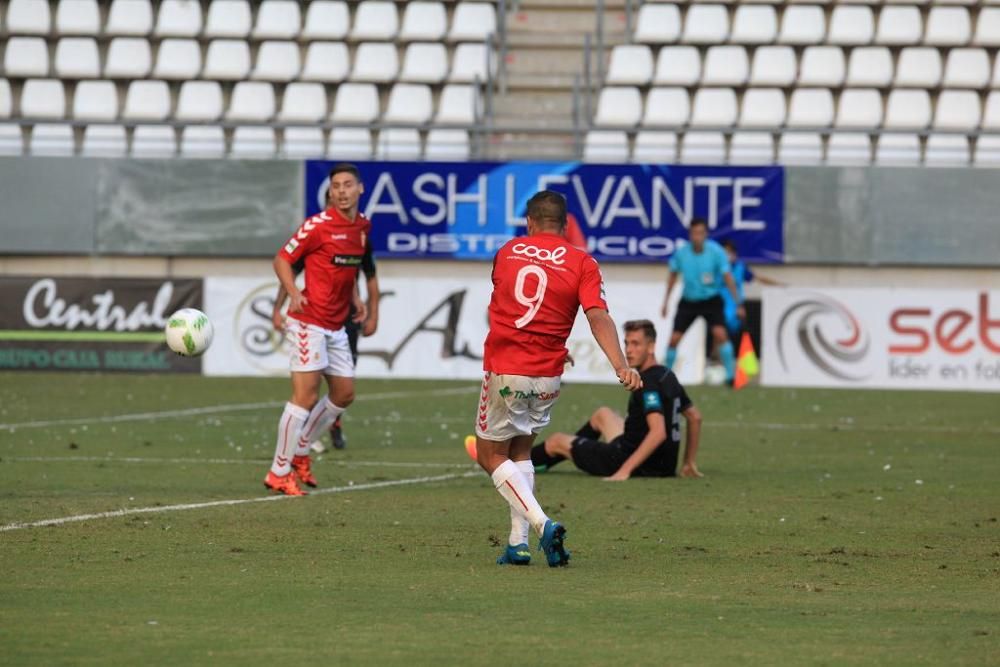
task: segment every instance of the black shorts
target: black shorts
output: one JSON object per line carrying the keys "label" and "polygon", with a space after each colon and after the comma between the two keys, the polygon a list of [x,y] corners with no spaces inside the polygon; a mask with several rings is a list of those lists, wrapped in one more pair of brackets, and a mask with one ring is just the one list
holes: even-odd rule
{"label": "black shorts", "polygon": [[721,296],[717,296],[701,301],[694,301],[682,299],[679,303],[673,326],[673,332],[684,333],[699,316],[704,318],[709,328],[716,326],[725,326],[724,305]]}
{"label": "black shorts", "polygon": [[[589,474],[604,477],[610,476],[617,472],[635,449],[624,441],[624,436],[620,436],[607,443],[581,436],[573,440],[571,447],[573,461],[578,469]],[[669,466],[669,461],[663,469],[650,465],[648,461],[633,473],[632,477],[669,477],[675,475],[675,470]],[[674,451],[672,460],[675,468],[677,456]]]}

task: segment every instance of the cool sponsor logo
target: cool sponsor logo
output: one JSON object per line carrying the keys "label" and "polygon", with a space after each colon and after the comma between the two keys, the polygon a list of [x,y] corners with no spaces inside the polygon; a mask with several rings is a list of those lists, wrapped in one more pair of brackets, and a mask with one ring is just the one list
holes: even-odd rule
{"label": "cool sponsor logo", "polygon": [[791,370],[790,353],[795,348],[818,369],[833,378],[846,381],[861,382],[872,375],[864,366],[870,350],[870,334],[864,330],[856,316],[844,305],[820,294],[804,300],[792,303],[780,316],[777,332],[779,359],[786,372]]}
{"label": "cool sponsor logo", "polygon": [[514,254],[521,255],[544,262],[548,262],[558,266],[565,263],[564,257],[567,252],[567,248],[563,247],[556,248],[551,250],[522,242],[514,245],[511,250]]}

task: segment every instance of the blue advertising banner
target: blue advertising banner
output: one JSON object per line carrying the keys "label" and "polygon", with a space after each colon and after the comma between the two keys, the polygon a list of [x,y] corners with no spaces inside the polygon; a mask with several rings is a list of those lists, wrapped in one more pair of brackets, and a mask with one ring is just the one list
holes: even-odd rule
{"label": "blue advertising banner", "polygon": [[[783,261],[784,170],[780,167],[621,165],[538,162],[358,162],[365,190],[361,209],[372,221],[372,244],[379,258],[491,259],[499,247],[513,236],[525,234],[525,203],[537,190],[550,189],[564,194],[593,255],[600,261],[662,262],[687,240],[687,225],[693,217],[707,220],[711,237],[719,241],[730,239],[736,243],[741,257],[752,263],[779,263]],[[306,164],[305,215],[311,215],[325,208],[328,173],[334,162],[309,160]]]}

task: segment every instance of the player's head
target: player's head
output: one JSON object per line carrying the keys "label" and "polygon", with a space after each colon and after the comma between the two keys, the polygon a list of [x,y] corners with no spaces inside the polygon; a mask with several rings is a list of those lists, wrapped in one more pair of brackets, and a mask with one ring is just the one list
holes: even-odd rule
{"label": "player's head", "polygon": [[527,222],[529,235],[546,232],[559,234],[563,234],[566,223],[567,211],[565,198],[559,193],[548,190],[544,190],[535,194],[527,203]]}
{"label": "player's head", "polygon": [[731,263],[736,261],[738,257],[738,251],[737,246],[733,240],[727,239],[722,244],[724,249],[725,249]]}
{"label": "player's head", "polygon": [[698,218],[693,218],[689,227],[689,240],[696,250],[700,252],[708,236],[708,228],[705,220]]}
{"label": "player's head", "polygon": [[346,162],[337,164],[331,169],[329,177],[328,206],[335,208],[347,217],[353,218],[357,211],[359,199],[364,190],[359,171],[355,165]]}
{"label": "player's head", "polygon": [[631,320],[624,323],[624,344],[627,362],[631,367],[642,370],[655,364],[656,329],[651,321],[645,319],[641,320]]}

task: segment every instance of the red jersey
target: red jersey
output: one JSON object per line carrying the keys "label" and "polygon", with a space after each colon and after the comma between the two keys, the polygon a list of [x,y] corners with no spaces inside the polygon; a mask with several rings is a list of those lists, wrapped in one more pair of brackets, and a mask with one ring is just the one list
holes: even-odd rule
{"label": "red jersey", "polygon": [[565,344],[573,326],[578,309],[607,308],[604,296],[603,281],[598,264],[588,253],[573,246],[561,235],[543,233],[509,240],[496,254],[492,273],[493,289],[489,310],[489,329],[484,348],[484,370],[495,373],[540,377],[561,376],[567,353]]}
{"label": "red jersey", "polygon": [[303,292],[308,302],[301,312],[287,314],[301,322],[332,330],[340,329],[347,321],[358,274],[367,246],[371,223],[360,212],[353,221],[346,219],[337,209],[331,208],[307,219],[279,252],[280,256],[293,265],[300,261],[304,261],[305,285]]}

